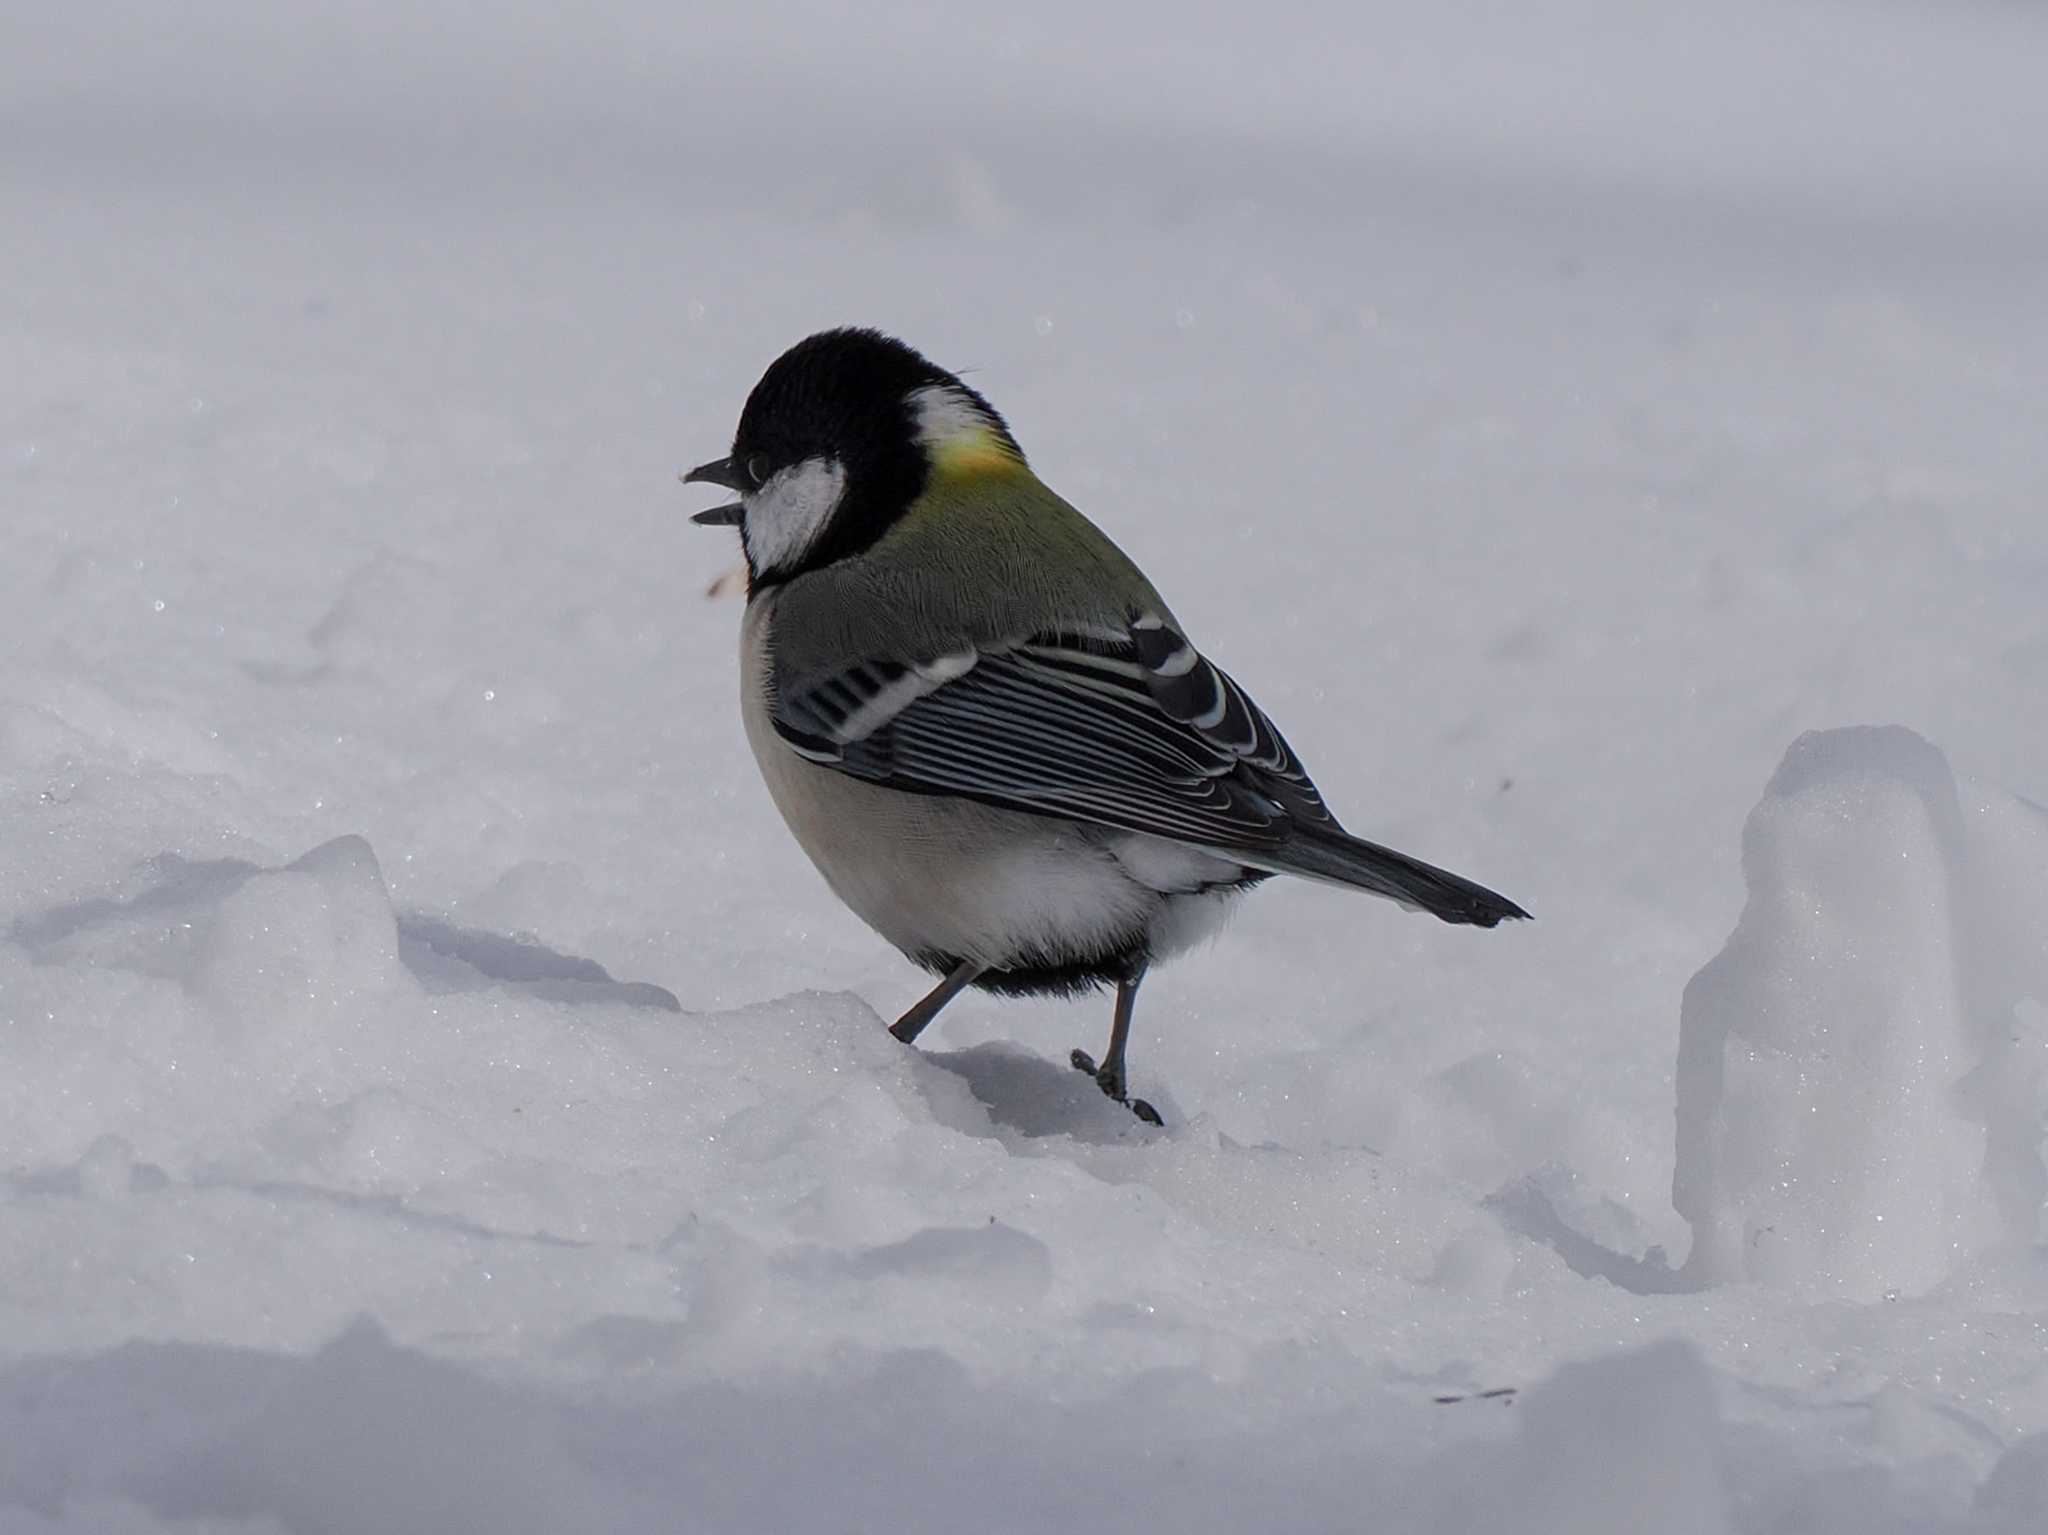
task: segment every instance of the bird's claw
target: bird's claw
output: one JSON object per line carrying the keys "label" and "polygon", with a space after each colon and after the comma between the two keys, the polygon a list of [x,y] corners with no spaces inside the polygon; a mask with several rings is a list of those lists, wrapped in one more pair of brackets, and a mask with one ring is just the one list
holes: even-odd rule
{"label": "bird's claw", "polygon": [[1147,1101],[1128,1097],[1123,1073],[1106,1065],[1099,1068],[1091,1054],[1076,1047],[1070,1054],[1070,1064],[1077,1070],[1093,1078],[1100,1089],[1106,1096],[1130,1109],[1139,1120],[1155,1126],[1163,1126],[1163,1120],[1156,1109]]}
{"label": "bird's claw", "polygon": [[1120,1103],[1127,1103],[1126,1084],[1122,1071],[1106,1063],[1099,1069],[1093,1057],[1083,1050],[1077,1048],[1070,1053],[1070,1062],[1074,1069],[1092,1077],[1105,1095]]}

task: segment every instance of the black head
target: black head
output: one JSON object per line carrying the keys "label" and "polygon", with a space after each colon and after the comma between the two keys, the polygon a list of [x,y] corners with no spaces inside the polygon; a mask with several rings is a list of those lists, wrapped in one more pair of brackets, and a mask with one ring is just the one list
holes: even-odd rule
{"label": "black head", "polygon": [[859,554],[884,535],[921,495],[941,457],[970,437],[1021,463],[1023,458],[1000,415],[982,396],[905,344],[869,328],[844,328],[817,333],[789,349],[769,367],[747,398],[729,458],[693,469],[685,479],[718,484],[739,492],[741,501],[696,516],[697,522],[740,526],[754,588]]}

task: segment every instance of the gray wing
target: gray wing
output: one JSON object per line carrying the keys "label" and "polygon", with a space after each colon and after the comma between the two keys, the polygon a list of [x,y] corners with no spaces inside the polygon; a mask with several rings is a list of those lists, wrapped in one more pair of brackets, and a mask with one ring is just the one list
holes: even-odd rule
{"label": "gray wing", "polygon": [[779,678],[771,716],[784,741],[811,761],[906,792],[957,795],[1005,808],[1157,835],[1262,862],[1305,830],[1340,831],[1304,768],[1274,726],[1237,684],[1155,615],[1139,614],[1120,630],[1033,636],[1006,645],[968,648],[911,665],[872,658],[825,677]]}

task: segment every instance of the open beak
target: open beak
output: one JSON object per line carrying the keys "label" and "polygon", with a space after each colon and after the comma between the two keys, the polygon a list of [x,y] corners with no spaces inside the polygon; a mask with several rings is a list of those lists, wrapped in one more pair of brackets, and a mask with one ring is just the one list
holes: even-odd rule
{"label": "open beak", "polygon": [[[736,491],[744,489],[738,471],[727,457],[701,465],[680,476],[683,483],[706,483]],[[742,503],[735,502],[706,509],[693,515],[691,522],[707,526],[734,526],[742,522],[744,510]]]}

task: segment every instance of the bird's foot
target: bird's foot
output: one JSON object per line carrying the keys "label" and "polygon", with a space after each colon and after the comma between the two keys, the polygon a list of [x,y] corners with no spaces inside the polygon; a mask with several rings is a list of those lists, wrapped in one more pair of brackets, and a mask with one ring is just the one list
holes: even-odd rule
{"label": "bird's foot", "polygon": [[1128,1098],[1125,1079],[1121,1069],[1108,1064],[1098,1068],[1092,1056],[1077,1047],[1070,1054],[1070,1063],[1074,1069],[1092,1077],[1102,1092],[1114,1101],[1129,1108],[1139,1120],[1155,1126],[1163,1126],[1163,1120],[1157,1111],[1147,1100]]}

